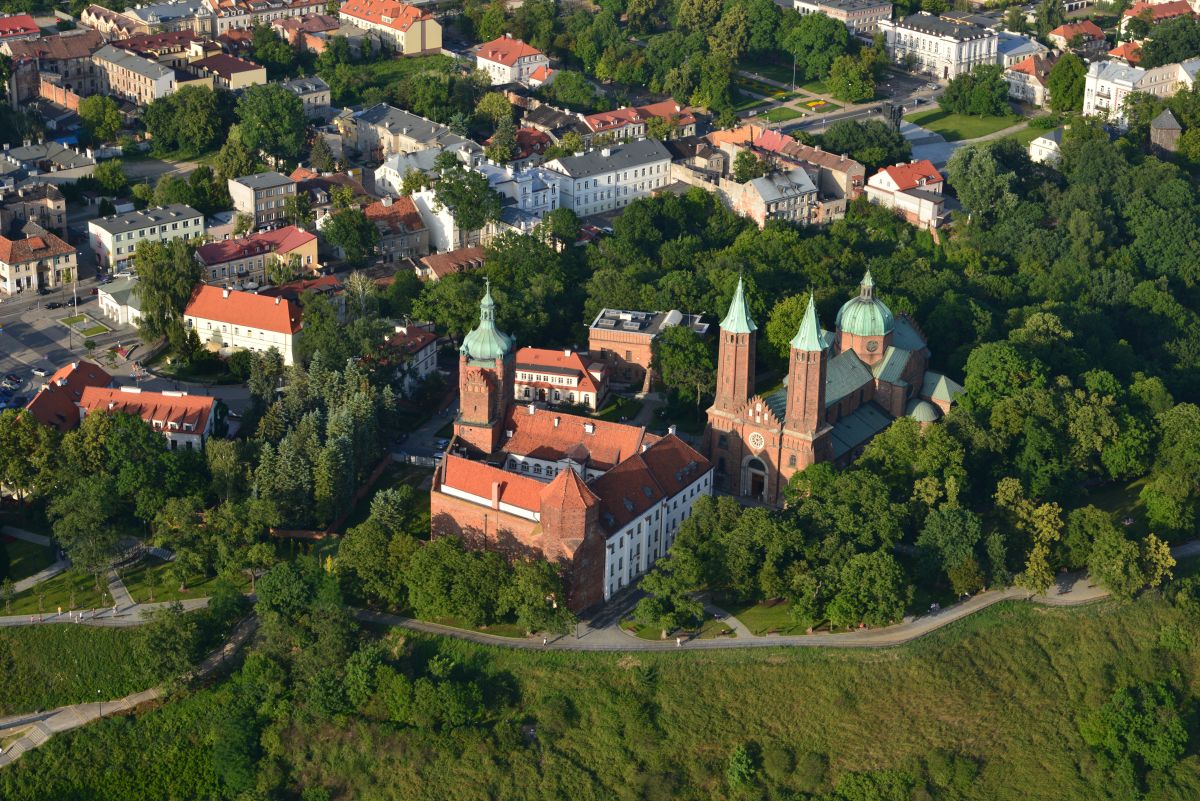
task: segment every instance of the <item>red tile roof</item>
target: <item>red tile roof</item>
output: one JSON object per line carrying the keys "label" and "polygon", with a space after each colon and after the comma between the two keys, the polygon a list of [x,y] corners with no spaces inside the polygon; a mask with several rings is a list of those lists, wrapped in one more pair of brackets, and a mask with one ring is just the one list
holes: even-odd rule
{"label": "red tile roof", "polygon": [[600,499],[584,482],[574,469],[564,469],[542,490],[540,499],[543,512],[548,508],[560,510],[572,510],[587,509],[600,503]]}
{"label": "red tile roof", "polygon": [[711,469],[711,463],[695,449],[674,434],[669,434],[654,443],[642,453],[642,457],[650,469],[655,479],[667,497],[672,497],[693,484],[698,478]]}
{"label": "red tile roof", "polygon": [[105,43],[102,35],[97,31],[88,30],[77,34],[68,36],[58,35],[46,37],[40,39],[9,42],[8,47],[15,62],[34,59],[51,60],[63,60],[87,58]]}
{"label": "red tile roof", "polygon": [[420,259],[420,263],[438,279],[455,272],[461,272],[482,267],[484,260],[484,249],[479,247],[467,247],[439,254],[431,254]]}
{"label": "red tile roof", "polygon": [[185,316],[285,334],[295,334],[301,329],[301,308],[297,302],[287,299],[204,285],[196,288],[184,312]]}
{"label": "red tile roof", "polygon": [[411,198],[406,196],[402,196],[395,198],[386,198],[368,205],[363,211],[366,217],[374,222],[387,228],[393,233],[409,233],[422,230],[425,226],[418,210]]}
{"label": "red tile roof", "polygon": [[208,243],[197,248],[196,257],[207,266],[224,263],[237,259],[267,253],[286,254],[299,247],[316,240],[316,236],[295,226],[287,226],[282,228],[259,232],[240,238]]}
{"label": "red tile roof", "polygon": [[299,17],[290,17],[279,20],[274,20],[270,25],[288,32],[304,32],[317,33],[336,30],[341,26],[335,17],[322,14],[309,14]]}
{"label": "red tile roof", "polygon": [[401,349],[408,354],[415,355],[438,340],[438,336],[434,333],[414,326],[409,326],[406,331],[397,331],[387,339],[389,345]]}
{"label": "red tile roof", "polygon": [[1156,22],[1177,17],[1193,14],[1192,8],[1186,0],[1174,0],[1163,3],[1137,2],[1124,12],[1123,17],[1132,18],[1140,16],[1144,12],[1149,11],[1151,21]]}
{"label": "red tile roof", "polygon": [[530,80],[544,82],[550,79],[554,71],[545,65],[539,65],[530,75]]}
{"label": "red tile roof", "polygon": [[1131,65],[1135,65],[1140,62],[1141,54],[1141,46],[1133,42],[1125,42],[1107,52],[1109,56],[1115,58],[1122,59]]}
{"label": "red tile roof", "polygon": [[80,402],[84,389],[88,387],[107,387],[113,378],[96,364],[84,360],[66,365],[55,372],[27,405],[26,409],[42,424],[52,426],[63,432],[76,428],[81,420],[76,404]]}
{"label": "red tile roof", "polygon": [[585,116],[584,121],[592,131],[599,133],[620,128],[629,125],[634,125],[645,122],[637,110],[631,107],[625,107],[609,111],[601,112]]}
{"label": "red tile roof", "polygon": [[548,134],[532,128],[519,128],[515,134],[517,153],[516,158],[520,160],[544,153],[551,145],[552,141]]}
{"label": "red tile roof", "polygon": [[[87,387],[83,391],[79,405],[87,412],[97,411],[120,412],[139,417],[150,424],[158,423],[162,431],[202,434],[207,427],[210,416],[215,407],[216,399],[210,396],[190,396],[185,393],[140,391],[135,388],[113,388]],[[174,430],[168,426],[173,422],[177,426]]]}
{"label": "red tile roof", "polygon": [[[791,137],[777,130],[767,130],[747,125],[743,132],[748,138],[743,141],[758,149],[777,154],[796,163],[802,162],[812,164],[832,170],[845,172],[854,169],[861,169],[861,164],[845,155],[823,150],[819,148],[802,144]],[[728,138],[720,137],[715,143],[728,142]]]}
{"label": "red tile roof", "polygon": [[431,15],[409,4],[392,2],[385,0],[347,0],[341,4],[339,11],[344,14],[376,24],[386,26],[402,32],[410,29],[412,25],[420,21],[434,19]]}
{"label": "red tile roof", "polygon": [[544,54],[521,40],[505,36],[481,45],[477,53],[480,58],[510,66],[514,66],[518,60],[525,57],[536,56],[544,57]]}
{"label": "red tile roof", "polygon": [[500,503],[537,513],[541,511],[541,494],[545,486],[540,481],[448,453],[444,458],[441,479],[442,486],[452,488],[491,501],[494,489]]}
{"label": "red tile roof", "polygon": [[631,523],[662,499],[671,498],[692,484],[711,468],[711,464],[694,449],[674,435],[668,435],[591,482],[590,487],[601,499],[601,524],[611,533]]}
{"label": "red tile roof", "polygon": [[669,119],[681,126],[696,123],[696,117],[693,109],[681,105],[673,100],[669,99],[637,107],[637,110],[643,118],[655,117]]}
{"label": "red tile roof", "polygon": [[654,440],[642,427],[596,419],[530,406],[515,406],[510,407],[504,429],[513,433],[500,447],[506,453],[549,461],[557,461],[582,445],[587,451],[591,464],[598,469],[609,469],[640,451],[643,444]]}
{"label": "red tile roof", "polygon": [[581,390],[595,392],[599,390],[596,382],[588,370],[588,366],[578,352],[527,347],[518,350],[515,357],[515,362],[518,369],[537,370],[579,377]]}
{"label": "red tile roof", "polygon": [[189,66],[197,68],[217,75],[228,80],[233,75],[263,69],[262,65],[227,54],[218,54],[191,62]]}
{"label": "red tile roof", "polygon": [[21,36],[26,36],[34,34],[40,34],[40,29],[32,16],[28,14],[15,14],[15,15],[0,17],[0,39]]}
{"label": "red tile roof", "polygon": [[1028,75],[1035,78],[1044,84],[1054,63],[1052,60],[1036,55],[1032,55],[1023,59],[1008,69]]}
{"label": "red tile roof", "polygon": [[269,297],[282,297],[297,301],[305,292],[336,293],[341,292],[343,285],[335,276],[327,275],[309,279],[300,279],[282,284],[278,286],[265,288],[258,291],[259,295]]}
{"label": "red tile roof", "polygon": [[1103,32],[1096,24],[1089,20],[1081,22],[1064,24],[1049,32],[1048,36],[1059,36],[1068,42],[1075,36],[1080,35],[1085,41],[1104,38]]}
{"label": "red tile roof", "polygon": [[114,47],[131,50],[138,53],[153,52],[161,52],[186,48],[192,41],[201,41],[201,38],[191,31],[171,31],[158,33],[135,35],[122,40],[111,42]]}
{"label": "red tile roof", "polygon": [[883,168],[881,172],[888,174],[896,184],[899,191],[914,189],[926,184],[941,182],[943,178],[930,160],[921,160],[909,163],[895,165]]}
{"label": "red tile roof", "polygon": [[0,263],[10,265],[57,256],[61,256],[76,253],[75,248],[52,233],[42,231],[36,235],[14,240],[0,235]]}

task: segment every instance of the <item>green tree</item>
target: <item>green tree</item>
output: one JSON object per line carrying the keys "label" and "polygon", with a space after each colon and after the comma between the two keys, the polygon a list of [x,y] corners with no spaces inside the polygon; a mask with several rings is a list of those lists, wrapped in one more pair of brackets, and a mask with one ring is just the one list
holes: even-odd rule
{"label": "green tree", "polygon": [[309,162],[313,169],[321,173],[326,173],[334,171],[337,165],[329,146],[324,137],[325,136],[317,135],[310,150],[309,158]]}
{"label": "green tree", "polygon": [[1174,693],[1162,683],[1146,683],[1116,690],[1105,704],[1081,722],[1080,731],[1085,742],[1109,762],[1121,793],[1131,798],[1140,795],[1148,772],[1152,770],[1167,771],[1181,759],[1186,750],[1188,739],[1187,729],[1181,717]]}
{"label": "green tree", "polygon": [[118,159],[112,159],[98,163],[93,172],[92,177],[104,192],[113,196],[121,196],[128,188],[128,180],[125,174],[122,161]]}
{"label": "green tree", "polygon": [[207,151],[217,143],[226,126],[216,94],[208,87],[186,86],[178,91],[154,101],[147,106],[143,115],[144,122],[153,139],[154,147],[161,152],[175,150],[188,154],[197,154]]}
{"label": "green tree", "polygon": [[489,223],[499,218],[501,207],[501,198],[489,185],[487,178],[480,173],[468,169],[457,163],[454,168],[443,170],[434,188],[435,204],[449,209],[461,236],[480,230]]}
{"label": "green tree", "polygon": [[495,131],[485,147],[485,154],[488,159],[499,164],[505,164],[512,160],[516,154],[517,147],[516,136],[516,128],[511,120],[503,119],[496,126]]}
{"label": "green tree", "polygon": [[843,55],[836,58],[830,68],[827,85],[832,96],[851,103],[865,102],[873,98],[875,93],[875,85],[870,66],[864,59],[848,55]]}
{"label": "green tree", "polygon": [[311,229],[314,221],[311,198],[307,192],[299,192],[294,195],[285,198],[283,210],[285,220],[288,224]]}
{"label": "green tree", "polygon": [[115,100],[105,95],[91,95],[80,101],[77,113],[82,121],[85,132],[91,141],[101,143],[113,141],[122,128],[123,122],[121,114]]}
{"label": "green tree", "polygon": [[795,57],[798,80],[824,79],[829,76],[834,63],[838,57],[846,55],[850,48],[850,37],[848,29],[842,22],[822,14],[809,14],[801,17],[781,36],[780,47]]}
{"label": "green tree", "polygon": [[738,745],[730,755],[726,770],[726,777],[730,786],[735,789],[749,786],[755,782],[757,768],[745,745]]}
{"label": "green tree", "polygon": [[499,92],[489,92],[480,99],[475,108],[475,116],[494,128],[500,125],[502,121],[512,122],[513,109],[506,96]]}
{"label": "green tree", "polygon": [[1136,543],[1127,539],[1122,532],[1110,525],[1100,530],[1093,541],[1087,564],[1092,579],[1102,584],[1112,592],[1113,596],[1119,599],[1130,599],[1146,585],[1146,577],[1139,563],[1140,552]]}
{"label": "green tree", "polygon": [[907,581],[902,568],[892,555],[883,550],[869,553],[857,554],[850,558],[842,568],[838,580],[838,591],[825,611],[834,627],[852,627],[861,622],[873,626],[881,626],[900,621],[914,591]]}
{"label": "green tree", "polygon": [[379,240],[379,231],[373,222],[357,209],[344,209],[333,214],[322,229],[323,236],[331,244],[340,249],[347,263],[354,265],[363,265],[374,252]]}
{"label": "green tree", "polygon": [[791,348],[791,341],[799,330],[809,299],[809,292],[786,296],[779,300],[771,310],[766,327],[766,340],[782,359],[788,359]]}
{"label": "green tree", "polygon": [[305,130],[303,104],[297,96],[276,83],[247,87],[237,102],[236,110],[240,125],[239,129],[241,140],[250,151],[260,150],[279,158],[295,158],[302,152]]}
{"label": "green tree", "polygon": [[517,623],[528,633],[545,632],[552,634],[565,634],[574,622],[574,617],[566,607],[566,597],[558,570],[555,566],[543,560],[519,560],[514,562],[509,580],[499,592],[497,613],[501,615],[512,615]]}
{"label": "green tree", "polygon": [[217,175],[224,181],[241,177],[252,174],[256,171],[257,160],[253,152],[244,142],[240,126],[232,126],[228,132],[225,143],[218,153],[214,163]]}
{"label": "green tree", "polygon": [[734,160],[733,173],[733,178],[735,182],[744,184],[753,179],[763,177],[767,172],[769,168],[766,162],[762,160],[751,150],[743,149],[738,152]]}
{"label": "green tree", "polygon": [[1052,110],[1059,112],[1078,112],[1082,110],[1086,72],[1086,68],[1081,58],[1074,53],[1066,52],[1056,61],[1047,78],[1047,89],[1049,93],[1049,103]]}
{"label": "green tree", "polygon": [[683,399],[695,400],[698,408],[704,396],[711,392],[715,379],[715,368],[710,350],[693,330],[685,326],[673,326],[663,331],[652,343],[652,360],[653,368],[667,388]]}
{"label": "green tree", "polygon": [[193,256],[194,246],[181,238],[164,242],[140,242],[135,250],[134,262],[139,279],[135,288],[141,308],[139,329],[147,339],[155,339],[166,335],[172,325],[181,323],[183,311],[201,277],[201,267]]}

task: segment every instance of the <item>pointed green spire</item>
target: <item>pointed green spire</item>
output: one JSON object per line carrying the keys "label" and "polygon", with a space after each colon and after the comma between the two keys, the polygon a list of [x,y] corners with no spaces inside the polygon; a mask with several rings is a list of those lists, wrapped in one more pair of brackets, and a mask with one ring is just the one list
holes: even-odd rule
{"label": "pointed green spire", "polygon": [[819,321],[815,306],[813,294],[810,290],[808,303],[805,313],[797,333],[790,342],[790,348],[805,351],[820,351],[824,349]]}
{"label": "pointed green spire", "polygon": [[747,302],[745,298],[743,278],[739,277],[739,281],[727,313],[720,325],[720,329],[733,333],[744,334],[756,332],[757,328],[750,316]]}
{"label": "pointed green spire", "polygon": [[497,329],[495,322],[495,303],[490,293],[490,281],[485,279],[485,293],[480,304],[480,324],[464,338],[460,351],[470,359],[484,361],[493,361],[506,355],[512,347],[512,338]]}
{"label": "pointed green spire", "polygon": [[868,268],[860,284],[860,296],[862,297],[869,298],[873,296],[873,291],[875,284],[872,276]]}

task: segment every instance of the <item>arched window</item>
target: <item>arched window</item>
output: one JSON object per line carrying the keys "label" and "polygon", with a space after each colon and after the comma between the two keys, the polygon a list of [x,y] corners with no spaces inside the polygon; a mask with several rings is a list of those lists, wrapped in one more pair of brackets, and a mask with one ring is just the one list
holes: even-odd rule
{"label": "arched window", "polygon": [[793,454],[789,456],[788,462],[788,466],[794,468],[797,464],[797,457]]}
{"label": "arched window", "polygon": [[524,399],[531,399],[531,388],[527,386],[523,391],[523,395]]}

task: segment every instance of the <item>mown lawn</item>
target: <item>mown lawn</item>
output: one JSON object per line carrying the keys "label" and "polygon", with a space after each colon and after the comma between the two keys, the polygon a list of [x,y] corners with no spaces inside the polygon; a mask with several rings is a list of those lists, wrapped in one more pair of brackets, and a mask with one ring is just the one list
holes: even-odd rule
{"label": "mown lawn", "polygon": [[978,117],[951,113],[939,108],[933,108],[905,116],[906,120],[941,135],[948,141],[956,141],[975,138],[997,132],[1018,123],[1020,119],[1012,116],[996,117]]}
{"label": "mown lawn", "polygon": [[9,560],[8,577],[15,581],[25,578],[34,574],[54,563],[54,554],[49,546],[38,545],[16,537],[4,536],[4,544]]}
{"label": "mown lawn", "polygon": [[91,575],[68,570],[17,595],[5,614],[56,614],[59,607],[65,611],[101,608],[112,605],[112,601],[107,592],[107,583],[102,577],[99,592],[95,588],[95,579]]}
{"label": "mown lawn", "polygon": [[616,396],[612,396],[612,401],[593,415],[599,419],[611,421],[632,420],[641,411],[643,403],[638,400]]}
{"label": "mown lawn", "polygon": [[1031,141],[1048,132],[1047,130],[1030,127],[1026,128],[1009,135],[1003,138],[1018,142],[1023,148],[1027,148]]}
{"label": "mown lawn", "polygon": [[0,686],[0,716],[42,709],[51,709],[65,704],[96,700],[98,694],[106,701],[153,686],[153,677],[139,662],[133,646],[140,635],[136,629],[114,629],[75,624],[60,624],[0,629],[0,664],[4,664],[5,676]]}
{"label": "mown lawn", "polygon": [[[173,576],[170,570],[170,563],[152,557],[148,557],[132,567],[120,572],[122,580],[134,601],[138,603],[161,602],[207,597],[214,583],[218,580],[218,576],[205,576],[198,574],[188,578],[183,591],[177,577]],[[248,592],[250,585],[249,578],[244,574],[227,577],[237,586]]]}
{"label": "mown lawn", "polygon": [[803,114],[789,107],[779,107],[768,111],[764,116],[769,122],[784,122],[802,117]]}

